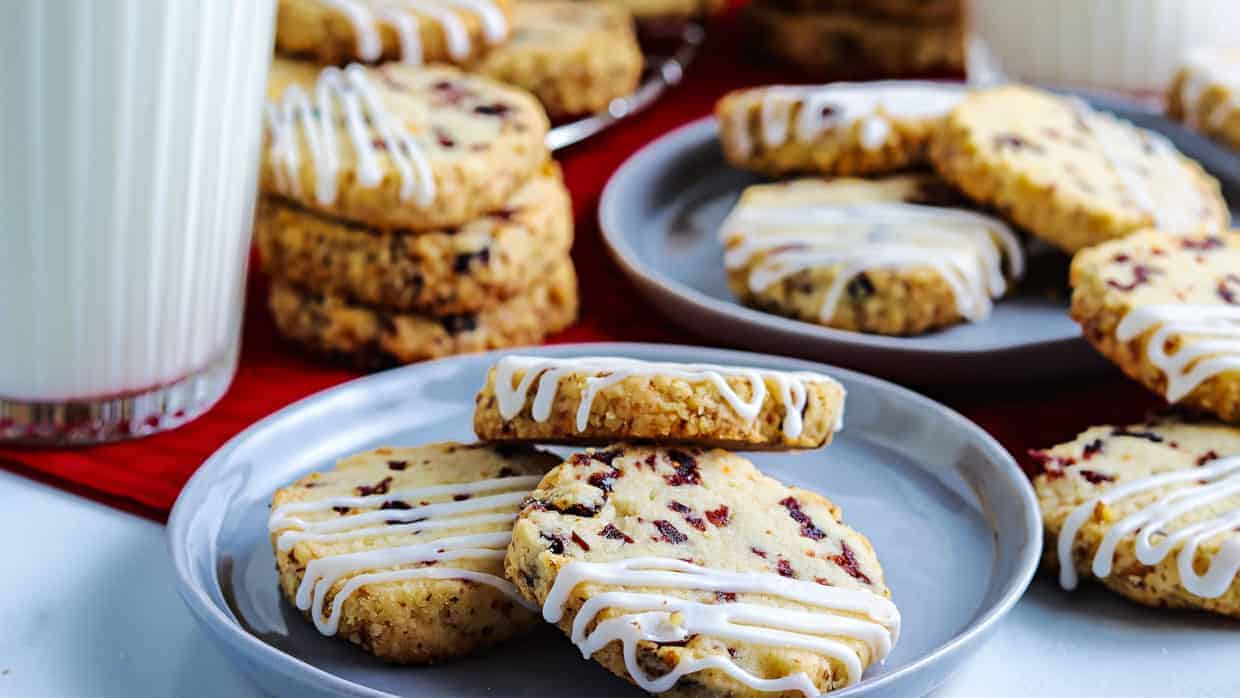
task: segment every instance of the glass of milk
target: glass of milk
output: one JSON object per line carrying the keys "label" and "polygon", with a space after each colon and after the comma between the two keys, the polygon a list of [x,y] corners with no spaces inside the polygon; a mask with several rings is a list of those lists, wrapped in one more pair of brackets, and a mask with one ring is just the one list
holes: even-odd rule
{"label": "glass of milk", "polygon": [[176,426],[201,414],[224,394],[236,369],[261,135],[262,104],[273,41],[274,0],[6,0],[0,30],[0,260],[0,441],[42,444],[90,443],[147,434]]}

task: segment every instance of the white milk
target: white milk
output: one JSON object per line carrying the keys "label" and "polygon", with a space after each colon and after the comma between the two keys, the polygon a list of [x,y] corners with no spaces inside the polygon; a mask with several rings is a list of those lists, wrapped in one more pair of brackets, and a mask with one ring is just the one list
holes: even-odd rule
{"label": "white milk", "polygon": [[[94,419],[96,435],[78,434],[80,441],[111,437],[109,424],[122,422],[121,435],[140,425],[169,426],[204,410],[224,392],[235,368],[256,183],[265,83],[273,41],[274,0],[6,0],[0,30],[0,366],[0,438],[52,439],[64,420]],[[72,414],[45,403],[78,403]]]}
{"label": "white milk", "polygon": [[976,0],[972,3],[974,28],[1008,75],[1016,79],[1041,83],[1135,91],[1162,92],[1191,48],[1235,44],[1240,33],[1240,2],[1232,0]]}

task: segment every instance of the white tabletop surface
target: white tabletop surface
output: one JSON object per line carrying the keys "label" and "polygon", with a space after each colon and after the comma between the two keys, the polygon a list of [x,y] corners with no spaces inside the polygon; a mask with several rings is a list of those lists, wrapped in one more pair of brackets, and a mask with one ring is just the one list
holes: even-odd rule
{"label": "white tabletop surface", "polygon": [[[0,581],[0,696],[224,696],[245,698],[262,694],[225,660],[196,625],[176,593],[162,526],[0,470],[0,535],[6,556]],[[1126,603],[1095,589],[1069,595],[1058,590],[1050,579],[1039,577],[1021,603],[968,665],[935,694],[940,698],[983,696],[1043,697],[1048,696],[1240,696],[1240,624],[1195,615],[1151,611],[1143,615],[1150,625],[1133,626]],[[1136,632],[1157,633],[1164,639],[1160,653],[1134,656],[1125,646]]]}

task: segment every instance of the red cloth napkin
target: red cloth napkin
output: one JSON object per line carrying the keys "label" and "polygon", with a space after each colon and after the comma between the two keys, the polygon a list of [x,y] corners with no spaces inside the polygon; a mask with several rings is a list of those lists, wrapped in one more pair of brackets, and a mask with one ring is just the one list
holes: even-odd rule
{"label": "red cloth napkin", "polygon": [[[266,310],[266,281],[256,272],[250,280],[241,366],[231,389],[219,404],[203,417],[174,431],[134,441],[74,450],[39,450],[0,448],[2,467],[161,521],[165,517],[185,481],[212,452],[250,424],[295,400],[358,376],[357,372],[304,357],[278,339]],[[596,220],[597,200],[608,177],[632,152],[668,130],[711,112],[715,101],[729,89],[788,80],[788,76],[773,69],[753,66],[734,24],[726,23],[716,28],[683,82],[643,114],[559,155],[573,198],[578,230],[573,255],[581,279],[582,311],[580,323],[552,338],[550,342],[633,341],[718,345],[719,340],[696,336],[673,325],[640,297],[609,258],[599,237]],[[1017,370],[1012,384],[931,391],[931,395],[972,417],[1021,459],[1028,450],[1068,439],[1090,425],[1138,420],[1156,401],[1141,388],[1113,374],[1092,380],[1022,384]]]}

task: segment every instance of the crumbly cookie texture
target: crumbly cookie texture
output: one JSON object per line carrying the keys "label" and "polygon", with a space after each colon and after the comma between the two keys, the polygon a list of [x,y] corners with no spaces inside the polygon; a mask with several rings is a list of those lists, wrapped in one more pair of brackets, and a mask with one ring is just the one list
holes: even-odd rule
{"label": "crumbly cookie texture", "polygon": [[279,0],[277,5],[276,50],[278,54],[328,64],[359,62],[377,63],[398,60],[413,63],[464,63],[507,37],[512,0],[479,0],[478,5],[460,4],[427,5],[436,12],[429,13],[414,4],[381,0]]}
{"label": "crumbly cookie texture", "polygon": [[907,21],[933,24],[959,20],[964,13],[963,0],[779,0],[775,4],[779,7],[788,11],[813,12],[840,12]]}
{"label": "crumbly cookie texture", "polygon": [[1192,52],[1175,78],[1167,94],[1168,115],[1198,131],[1229,146],[1240,152],[1240,48],[1200,49]]}
{"label": "crumbly cookie texture", "polygon": [[964,88],[951,84],[911,81],[880,81],[803,86],[776,85],[732,91],[716,104],[723,153],[734,166],[776,176],[792,173],[812,173],[828,175],[869,175],[901,171],[926,165],[930,137],[965,94]]}
{"label": "crumbly cookie texture", "polygon": [[546,269],[546,259],[566,257],[573,238],[572,207],[557,166],[549,163],[542,174],[521,186],[501,209],[454,229],[413,234],[381,231],[319,216],[279,198],[263,197],[256,216],[255,236],[265,270],[277,278],[306,288],[392,309],[439,315],[475,312],[510,298],[529,287]]}
{"label": "crumbly cookie texture", "polygon": [[571,262],[565,259],[547,268],[542,277],[522,293],[475,313],[435,316],[403,313],[378,307],[355,304],[337,295],[309,293],[297,287],[277,281],[271,287],[270,306],[277,329],[286,337],[314,351],[351,360],[361,366],[375,367],[509,347],[539,343],[547,336],[572,324],[577,317],[578,305],[577,280]]}
{"label": "crumbly cookie texture", "polygon": [[[1225,520],[1240,514],[1240,495],[1235,492],[1240,480],[1240,463],[1232,458],[1240,454],[1240,429],[1211,422],[1197,422],[1164,416],[1149,423],[1122,427],[1094,427],[1070,442],[1033,454],[1045,470],[1034,480],[1047,534],[1044,559],[1048,567],[1060,568],[1060,546],[1071,559],[1064,582],[1070,589],[1078,578],[1096,578],[1110,589],[1143,604],[1158,607],[1201,609],[1240,619],[1240,580],[1235,576],[1240,560],[1240,532]],[[1208,571],[1218,580],[1195,579]],[[1142,542],[1139,537],[1148,529],[1150,537]],[[1195,544],[1190,541],[1194,533],[1202,535]]]}
{"label": "crumbly cookie texture", "polygon": [[[722,604],[752,605],[760,617],[746,620],[757,628],[780,627],[777,615],[790,610],[804,619],[825,609],[781,593],[749,594],[742,586],[690,584],[679,587],[624,582],[622,572],[608,580],[593,574],[552,598],[559,575],[574,575],[574,565],[660,560],[668,564],[697,566],[695,580],[709,580],[713,572],[758,574],[774,586],[770,588],[848,590],[886,607],[889,594],[877,556],[867,538],[843,524],[839,508],[820,494],[785,485],[762,474],[746,458],[720,450],[681,449],[621,444],[575,454],[545,477],[520,513],[505,563],[506,571],[523,596],[548,610],[564,609],[556,624],[572,637],[574,620],[584,611],[599,621],[590,632],[605,633],[617,623],[639,623],[654,630],[649,614],[639,614],[680,602],[722,606],[696,606],[701,616],[730,609]],[[694,626],[696,613],[673,613],[657,626],[662,639],[633,641],[637,668],[649,677],[683,669],[697,662],[726,660],[759,679],[780,680],[803,671],[817,691],[833,690],[853,682],[840,658],[848,655],[863,668],[881,659],[880,650],[846,632],[821,632],[844,647],[836,657],[785,641],[751,641],[743,637],[722,637]],[[709,669],[685,674],[659,696],[770,696],[723,670]],[[637,683],[626,666],[621,642],[611,642],[591,653],[594,659],[616,675]],[[607,599],[619,592],[665,595],[667,602],[622,608]],[[858,609],[855,618],[867,617]]]}
{"label": "crumbly cookie texture", "polygon": [[[524,633],[537,625],[537,617],[503,579],[502,557],[520,501],[560,459],[544,452],[476,444],[437,443],[413,448],[381,448],[342,459],[332,471],[312,473],[275,493],[272,504],[271,535],[281,590],[291,604],[300,607],[322,632],[344,638],[385,661],[408,664],[426,664],[465,656]],[[301,589],[307,574],[325,584],[322,590]],[[426,549],[427,544],[440,544],[452,554]],[[405,570],[405,578],[376,579],[375,574],[398,575]],[[433,568],[438,577],[418,576]],[[321,602],[317,615],[311,601]]]}
{"label": "crumbly cookie texture", "polygon": [[844,12],[816,12],[790,11],[769,0],[755,0],[746,9],[759,48],[774,58],[810,76],[828,76],[863,65],[882,75],[908,75],[932,72],[958,72],[963,70],[965,57],[965,29],[963,21],[925,25],[913,24],[903,21],[868,17]]}
{"label": "crumbly cookie texture", "polygon": [[527,92],[448,67],[421,67],[392,63],[373,68],[354,65],[340,71],[276,58],[268,83],[269,102],[260,183],[263,193],[282,196],[314,212],[385,230],[433,230],[458,226],[502,208],[519,186],[540,171],[550,156],[544,140],[550,124],[540,104]]}
{"label": "crumbly cookie texture", "polygon": [[1240,235],[1234,232],[1177,236],[1159,231],[1147,231],[1079,252],[1074,258],[1070,275],[1073,288],[1071,315],[1082,327],[1085,336],[1098,350],[1131,377],[1172,402],[1213,413],[1225,421],[1240,424]]}
{"label": "crumbly cookie texture", "polygon": [[835,328],[892,335],[911,335],[988,317],[993,304],[1024,271],[1024,252],[1019,238],[1003,221],[961,207],[959,194],[932,174],[871,179],[792,180],[748,187],[719,230],[730,289],[745,304],[774,313]]}
{"label": "crumbly cookie texture", "polygon": [[568,359],[508,356],[493,367],[475,401],[474,432],[483,440],[598,444],[619,440],[650,439],[760,450],[815,448],[828,445],[843,418],[845,391],[839,383],[823,374],[783,372],[749,368],[645,362],[615,357],[587,357]]}
{"label": "crumbly cookie texture", "polygon": [[1217,182],[1196,163],[1179,153],[1165,138],[1089,108],[1084,103],[1027,87],[1009,86],[973,93],[960,104],[932,142],[931,155],[936,170],[973,199],[997,209],[1010,220],[1069,253],[1155,225],[1171,232],[1189,232],[1227,227],[1230,216]]}
{"label": "crumbly cookie texture", "polygon": [[636,38],[631,14],[621,5],[601,0],[540,0],[519,2],[514,8],[511,39],[487,53],[473,69],[496,80],[526,89],[536,95],[553,120],[604,111],[613,99],[633,93],[640,81],[644,59]]}

